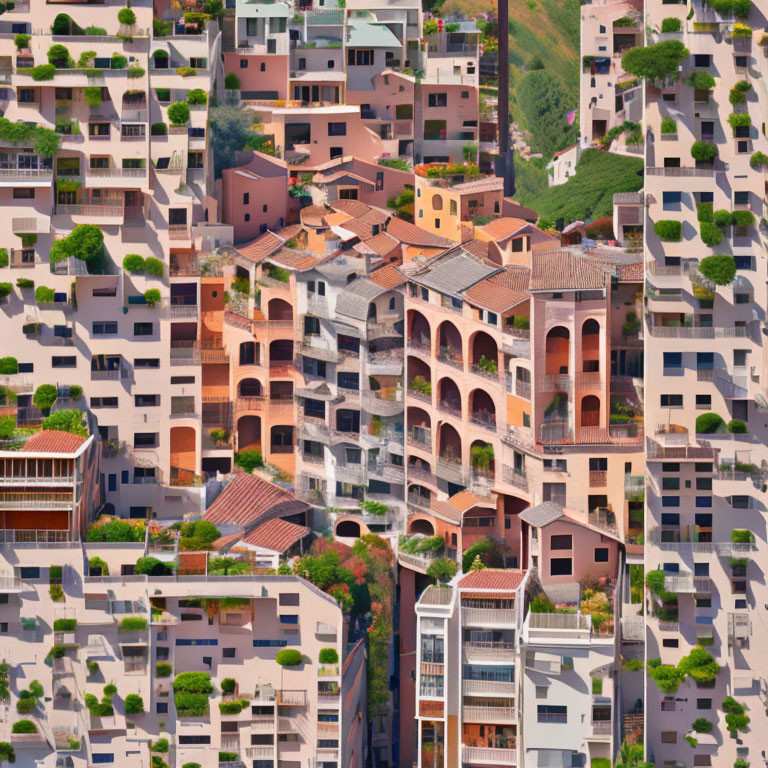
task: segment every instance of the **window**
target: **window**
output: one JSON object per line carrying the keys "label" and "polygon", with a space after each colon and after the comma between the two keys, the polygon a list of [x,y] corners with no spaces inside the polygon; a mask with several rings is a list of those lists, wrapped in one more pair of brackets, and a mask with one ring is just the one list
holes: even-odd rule
{"label": "window", "polygon": [[94,321],[92,324],[92,335],[104,335],[117,334],[118,330],[118,325],[116,321]]}
{"label": "window", "polygon": [[138,358],[134,360],[134,368],[160,368],[160,363],[159,359],[153,358]]}
{"label": "window", "polygon": [[594,550],[594,561],[597,563],[607,563],[609,560],[609,549],[606,547],[596,547]]}
{"label": "window", "polygon": [[114,762],[114,753],[92,753],[91,758],[91,762],[95,764],[108,764]]}
{"label": "window", "polygon": [[135,407],[155,407],[160,405],[160,395],[156,394],[150,394],[148,395],[135,395]]}
{"label": "window", "polygon": [[240,62],[240,67],[241,69],[248,68],[248,60],[244,58],[241,58],[239,64]]}
{"label": "window", "polygon": [[134,324],[134,336],[151,336],[153,333],[153,322],[138,322]]}
{"label": "window", "polygon": [[90,400],[90,404],[92,408],[118,408],[118,398],[113,396],[114,397],[92,397]]}
{"label": "window", "polygon": [[555,550],[572,550],[572,535],[552,535],[550,539],[550,549]]}
{"label": "window", "polygon": [[712,698],[696,698],[696,708],[700,710],[712,710]]}
{"label": "window", "polygon": [[737,509],[750,509],[751,507],[750,501],[751,497],[747,495],[735,495],[731,497],[731,504],[732,508]]}
{"label": "window", "polygon": [[19,567],[19,575],[22,580],[32,580],[40,578],[40,567]]}
{"label": "window", "polygon": [[683,394],[662,394],[660,397],[660,403],[661,407],[678,408],[683,408]]}
{"label": "window", "polygon": [[677,743],[677,731],[661,731],[661,743],[666,743],[673,744]]}
{"label": "window", "polygon": [[51,364],[53,368],[76,368],[76,356],[52,356],[51,360]]}
{"label": "window", "polygon": [[169,706],[167,702],[156,702],[156,714],[167,714],[169,710]]}
{"label": "window", "polygon": [[210,735],[195,734],[191,735],[178,735],[178,741],[179,745],[204,745],[212,743]]}
{"label": "window", "polygon": [[560,705],[537,705],[537,719],[538,723],[567,723],[567,707]]}
{"label": "window", "polygon": [[550,575],[554,576],[567,575],[572,575],[572,558],[550,558]]}
{"label": "window", "polygon": [[664,638],[663,641],[663,647],[668,648],[678,648],[679,644],[679,640],[676,638]]}
{"label": "window", "polygon": [[662,490],[679,490],[680,486],[680,477],[662,477]]}
{"label": "window", "polygon": [[33,88],[19,88],[17,94],[17,99],[19,103],[36,103],[37,99],[36,94],[36,90]]}
{"label": "window", "polygon": [[680,496],[662,496],[661,500],[662,504],[662,507],[669,508],[676,508],[680,506]]}
{"label": "window", "polygon": [[93,297],[116,297],[116,286],[98,287],[93,288],[92,293]]}
{"label": "window", "polygon": [[158,444],[158,433],[134,433],[134,437],[133,441],[134,447],[156,447]]}
{"label": "window", "polygon": [[663,363],[666,374],[666,369],[676,369],[682,367],[682,353],[678,352],[663,352]]}
{"label": "window", "polygon": [[347,53],[348,65],[353,66],[373,66],[375,58],[373,49],[353,49],[349,48]]}
{"label": "window", "polygon": [[663,210],[680,210],[681,204],[681,192],[677,191],[663,191]]}
{"label": "window", "polygon": [[328,136],[346,136],[346,122],[328,122]]}
{"label": "window", "polygon": [[738,206],[743,205],[745,206],[749,204],[749,191],[734,191],[734,205]]}
{"label": "window", "polygon": [[34,199],[35,195],[35,188],[13,188],[13,199]]}
{"label": "window", "polygon": [[428,96],[428,107],[447,107],[447,93],[430,93]]}
{"label": "window", "polygon": [[222,658],[227,659],[232,659],[236,658],[236,648],[232,647],[222,648]]}

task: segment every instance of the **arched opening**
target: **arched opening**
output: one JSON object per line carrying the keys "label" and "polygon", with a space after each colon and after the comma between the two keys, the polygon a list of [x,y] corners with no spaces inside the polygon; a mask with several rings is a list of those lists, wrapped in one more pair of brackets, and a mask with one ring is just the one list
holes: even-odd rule
{"label": "arched opening", "polygon": [[473,473],[480,476],[493,477],[495,473],[495,457],[493,445],[484,441],[477,440],[472,443],[470,450],[470,464]]}
{"label": "arched opening", "polygon": [[245,415],[240,418],[237,423],[237,441],[239,451],[248,450],[262,450],[262,438],[261,417],[253,415]]}
{"label": "arched opening", "polygon": [[293,311],[290,303],[280,298],[273,298],[268,303],[268,319],[276,321],[293,321]]}
{"label": "arched opening", "polygon": [[453,379],[445,377],[439,381],[438,392],[438,408],[443,411],[460,418],[462,413],[461,404],[461,396],[457,385]]}
{"label": "arched opening", "polygon": [[569,373],[569,354],[570,334],[568,329],[562,326],[556,326],[547,333],[546,342],[545,373],[548,375],[561,375]]}
{"label": "arched opening", "polygon": [[407,364],[408,395],[429,403],[432,403],[432,393],[431,370],[430,366],[424,360],[409,354]]}
{"label": "arched opening", "polygon": [[595,373],[599,372],[600,368],[600,326],[597,320],[590,318],[583,323],[581,332],[582,336],[581,341],[581,355],[583,362],[583,371]]}
{"label": "arched opening", "polygon": [[420,312],[411,310],[409,313],[408,330],[408,343],[410,347],[428,352],[431,352],[431,332],[429,324],[425,317]]}
{"label": "arched opening", "polygon": [[582,427],[600,427],[600,400],[597,396],[591,395],[587,395],[581,399],[581,420],[580,422]]}
{"label": "arched opening", "polygon": [[271,341],[269,349],[269,356],[270,364],[283,364],[292,362],[293,358],[293,341],[288,339]]}
{"label": "arched opening", "polygon": [[439,211],[443,209],[443,200],[441,194],[434,194],[432,197],[432,207],[434,211]]}
{"label": "arched opening", "polygon": [[261,383],[258,379],[250,378],[242,379],[238,386],[238,395],[241,397],[263,397],[263,388]]}
{"label": "arched opening", "polygon": [[272,427],[270,431],[270,453],[293,453],[293,442],[294,428],[290,425],[278,425]]}
{"label": "arched opening", "polygon": [[454,324],[448,321],[444,321],[439,327],[438,332],[438,359],[443,362],[462,368],[462,341],[460,333]]}
{"label": "arched opening", "polygon": [[335,529],[335,536],[343,538],[359,538],[361,535],[361,528],[359,522],[352,520],[346,519],[338,522]]}
{"label": "arched opening", "polygon": [[418,446],[428,449],[431,449],[432,442],[431,437],[431,420],[429,414],[421,408],[413,407],[407,408],[407,419],[408,439],[410,443],[414,443]]}
{"label": "arched opening", "polygon": [[445,423],[440,426],[439,437],[439,458],[460,464],[462,456],[462,448],[461,439],[456,429],[450,424]]}
{"label": "arched opening", "polygon": [[488,334],[482,331],[475,334],[471,343],[471,354],[473,371],[481,375],[487,375],[494,378],[498,375],[498,347],[494,339]]}
{"label": "arched opening", "polygon": [[409,526],[409,534],[421,534],[428,538],[435,537],[435,529],[433,524],[427,519],[420,518],[412,521]]}
{"label": "arched opening", "polygon": [[[431,492],[426,488],[417,484],[411,484],[408,489],[408,503],[421,509],[429,510],[431,502]],[[409,523],[409,532],[424,532],[422,531],[413,531]]]}
{"label": "arched opening", "polygon": [[470,397],[470,416],[472,423],[489,428],[495,429],[496,425],[496,415],[495,404],[491,396],[484,390],[476,389],[471,392]]}
{"label": "arched opening", "polygon": [[259,345],[253,341],[249,341],[247,342],[242,342],[239,346],[239,365],[255,365],[259,364]]}
{"label": "arched opening", "polygon": [[378,314],[378,310],[375,302],[370,302],[369,305],[367,315],[367,322],[376,322]]}

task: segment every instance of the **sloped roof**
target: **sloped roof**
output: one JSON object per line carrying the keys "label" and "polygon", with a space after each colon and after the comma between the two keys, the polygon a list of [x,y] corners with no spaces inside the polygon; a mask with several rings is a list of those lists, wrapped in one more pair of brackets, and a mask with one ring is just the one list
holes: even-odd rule
{"label": "sloped roof", "polygon": [[365,240],[364,243],[365,247],[377,255],[384,256],[399,247],[400,242],[385,232],[382,232]]}
{"label": "sloped roof", "polygon": [[326,175],[319,173],[315,173],[312,180],[313,184],[330,184],[344,178],[352,179],[357,182],[365,184],[372,187],[376,185],[371,181],[348,170],[339,170]]}
{"label": "sloped roof", "polygon": [[387,233],[401,241],[411,245],[435,248],[450,248],[456,246],[455,242],[434,234],[400,218],[392,217],[389,221],[386,228]]}
{"label": "sloped roof", "polygon": [[370,280],[383,288],[390,289],[397,287],[405,283],[405,279],[401,272],[392,264],[383,267],[372,272],[370,276]]}
{"label": "sloped roof", "polygon": [[43,430],[33,435],[26,441],[22,450],[26,452],[52,453],[63,454],[74,454],[80,448],[87,438],[69,432],[54,430]]}
{"label": "sloped roof", "polygon": [[235,247],[238,253],[252,262],[257,263],[266,257],[280,249],[286,240],[271,231],[267,231],[256,239]]}
{"label": "sloped roof", "polygon": [[423,605],[428,605],[439,606],[450,605],[453,594],[453,588],[442,585],[436,585],[434,584],[427,587],[418,600],[418,604]]}
{"label": "sloped roof", "polygon": [[366,278],[361,277],[355,280],[347,286],[338,294],[336,302],[336,313],[362,321],[368,320],[368,310],[370,302],[387,290]]}
{"label": "sloped roof", "polygon": [[260,525],[243,539],[243,543],[282,553],[306,536],[309,532],[309,528],[295,524],[279,518],[275,518]]}
{"label": "sloped roof", "polygon": [[293,515],[310,509],[310,505],[297,499],[287,491],[254,475],[248,474],[238,474],[223,490],[205,512],[204,519],[216,524],[225,523],[242,526],[248,531],[263,522],[274,517]]}
{"label": "sloped roof", "polygon": [[528,508],[519,514],[519,518],[523,521],[535,527],[542,527],[564,516],[564,509],[559,505],[550,501],[545,501],[533,507]]}
{"label": "sloped roof", "polygon": [[580,255],[564,250],[554,251],[534,252],[532,257],[531,277],[528,290],[535,291],[574,290],[595,290],[602,289],[605,285],[605,267]]}
{"label": "sloped roof", "polygon": [[268,257],[270,261],[285,267],[293,269],[301,270],[309,268],[315,265],[322,257],[305,251],[301,251],[284,248]]}
{"label": "sloped roof", "polygon": [[495,509],[495,502],[490,500],[481,498],[469,491],[465,490],[458,493],[444,501],[432,501],[431,508],[437,514],[453,522],[460,524],[464,513],[474,507],[483,507]]}
{"label": "sloped roof", "polygon": [[526,226],[530,226],[528,222],[521,218],[503,217],[491,221],[479,228],[484,232],[491,236],[494,240],[505,240]]}
{"label": "sloped roof", "polygon": [[326,213],[326,209],[324,207],[313,205],[300,209],[300,220],[302,224],[315,228],[325,227],[325,222],[324,217]]}
{"label": "sloped roof", "polygon": [[529,280],[529,270],[525,268],[511,268],[490,277],[473,286],[464,292],[464,297],[473,304],[495,312],[504,312],[530,297],[527,287]]}
{"label": "sloped roof", "polygon": [[358,218],[364,215],[370,210],[370,206],[359,201],[353,200],[336,200],[329,204],[334,210],[342,212],[353,218]]}
{"label": "sloped roof", "polygon": [[489,242],[475,238],[462,243],[462,247],[464,250],[480,259],[484,260],[488,260]]}
{"label": "sloped roof", "polygon": [[354,16],[349,16],[348,21],[347,46],[353,48],[396,48],[403,47],[391,30],[386,25],[377,23],[370,23]]}
{"label": "sloped roof", "polygon": [[515,591],[525,578],[526,572],[518,569],[495,569],[488,568],[480,570],[471,571],[461,578],[458,584],[459,589],[479,589]]}
{"label": "sloped roof", "polygon": [[502,190],[504,186],[504,179],[493,177],[488,177],[452,185],[451,190],[461,193],[471,193],[498,190]]}
{"label": "sloped roof", "polygon": [[426,265],[420,272],[410,275],[413,281],[444,294],[458,295],[472,286],[496,273],[500,268],[490,266],[458,247],[452,254],[437,257]]}

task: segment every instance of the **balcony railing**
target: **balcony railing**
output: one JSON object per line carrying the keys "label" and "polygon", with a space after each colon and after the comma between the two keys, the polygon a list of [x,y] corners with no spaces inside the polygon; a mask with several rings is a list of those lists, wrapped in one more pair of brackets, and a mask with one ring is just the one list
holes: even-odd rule
{"label": "balcony railing", "polygon": [[481,626],[513,626],[516,622],[514,609],[498,608],[500,609],[487,608],[462,607],[462,619],[464,625]]}
{"label": "balcony railing", "polygon": [[465,642],[463,646],[464,654],[468,663],[487,662],[505,662],[514,661],[515,657],[515,648],[513,643],[497,642]]}
{"label": "balcony railing", "polygon": [[487,765],[490,764],[508,766],[515,766],[517,763],[517,753],[515,748],[506,749],[487,747],[462,746],[462,759],[465,764]]}
{"label": "balcony railing", "polygon": [[511,681],[481,680],[476,680],[464,679],[462,682],[462,691],[464,695],[481,696],[513,696],[515,692],[515,683]]}
{"label": "balcony railing", "polygon": [[508,723],[515,721],[515,709],[512,707],[474,706],[463,706],[462,712],[464,722],[484,723]]}

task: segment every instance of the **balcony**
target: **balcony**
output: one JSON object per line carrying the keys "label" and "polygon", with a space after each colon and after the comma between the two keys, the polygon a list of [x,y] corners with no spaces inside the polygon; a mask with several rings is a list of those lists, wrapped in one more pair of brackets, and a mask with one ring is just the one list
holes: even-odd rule
{"label": "balcony", "polygon": [[0,187],[6,187],[23,186],[27,187],[48,186],[52,183],[53,177],[53,173],[52,169],[32,169],[10,168],[0,168]]}
{"label": "balcony", "polygon": [[534,643],[534,638],[565,639],[590,639],[592,625],[591,616],[578,614],[530,613],[527,618],[529,636]]}
{"label": "balcony", "polygon": [[485,696],[492,697],[503,696],[505,697],[514,696],[515,692],[515,683],[511,681],[481,680],[462,679],[462,693],[466,696]]}
{"label": "balcony", "polygon": [[162,300],[162,317],[165,319],[197,319],[199,315],[199,306],[195,303],[190,304],[183,301],[181,298],[169,297]]}
{"label": "balcony", "polygon": [[547,374],[541,378],[540,382],[538,382],[537,390],[543,392],[571,392],[573,389],[573,377],[568,374]]}
{"label": "balcony", "polygon": [[464,745],[462,748],[462,758],[464,763],[476,765],[492,765],[515,766],[517,763],[516,759],[517,753],[515,748],[472,747]]}
{"label": "balcony", "polygon": [[442,479],[461,485],[465,485],[465,476],[461,461],[457,459],[446,457],[438,457],[435,474]]}
{"label": "balcony", "polygon": [[465,642],[463,646],[464,655],[467,663],[498,662],[515,662],[515,648],[513,643],[495,642]]}
{"label": "balcony", "polygon": [[506,331],[502,333],[502,350],[506,353],[525,359],[530,359],[531,353],[530,330],[514,330]]}
{"label": "balcony", "polygon": [[516,715],[514,707],[476,706],[463,706],[462,710],[463,722],[486,723],[511,723],[515,721]]}
{"label": "balcony", "polygon": [[500,609],[488,608],[462,607],[461,611],[462,617],[462,622],[464,626],[476,626],[485,627],[489,626],[502,627],[514,627],[516,621],[515,610],[510,608],[498,608]]}

